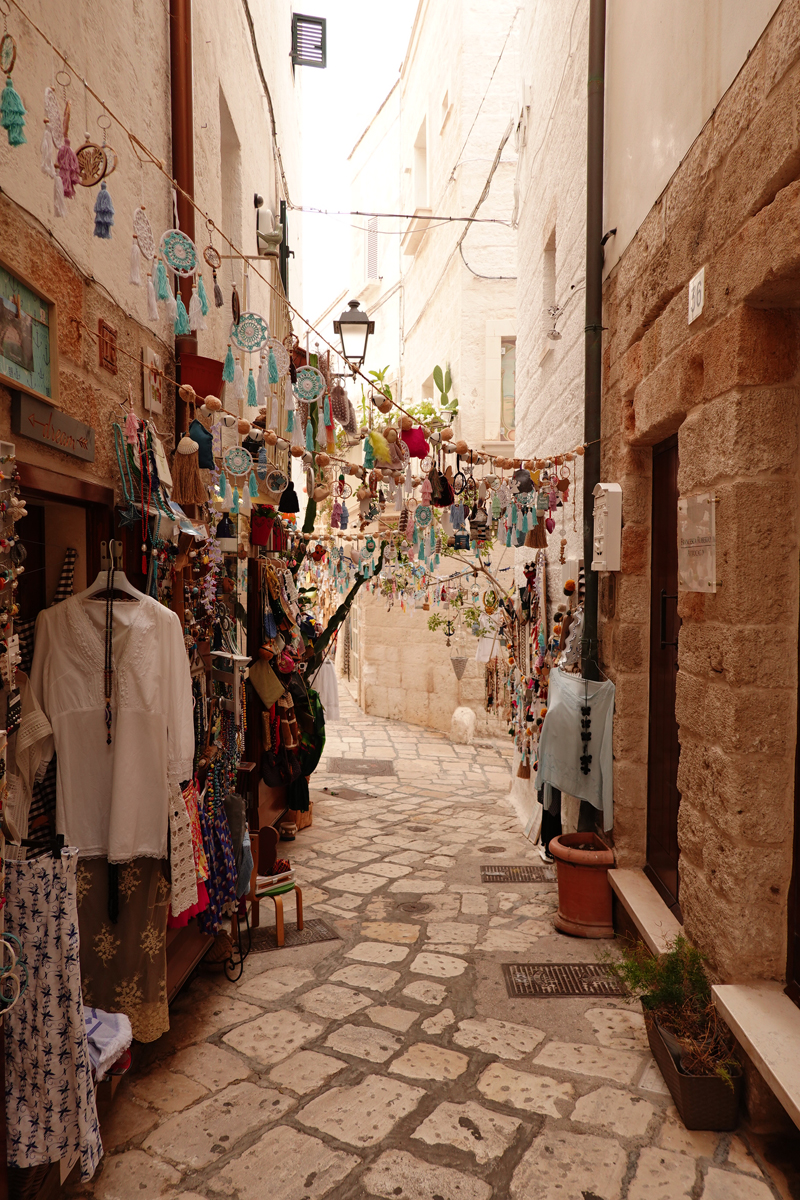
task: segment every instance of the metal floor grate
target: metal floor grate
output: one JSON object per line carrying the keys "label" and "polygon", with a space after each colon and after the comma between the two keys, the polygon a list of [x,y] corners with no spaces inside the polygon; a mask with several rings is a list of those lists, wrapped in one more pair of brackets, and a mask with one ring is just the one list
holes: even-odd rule
{"label": "metal floor grate", "polygon": [[370,798],[375,798],[374,794],[360,790],[343,786],[326,787],[321,790],[332,797],[350,800],[358,800]]}
{"label": "metal floor grate", "polygon": [[499,883],[554,882],[556,878],[556,871],[554,866],[486,864],[480,864],[481,883]]}
{"label": "metal floor grate", "polygon": [[[303,931],[298,931],[296,926],[285,925],[285,947],[291,947],[332,940],[338,940],[340,935],[321,919],[305,919]],[[256,954],[281,949],[277,943],[275,928],[269,926],[252,929],[252,943],[249,953]]]}
{"label": "metal floor grate", "polygon": [[392,760],[378,760],[362,758],[357,759],[345,758],[331,758],[324,763],[325,768],[331,772],[346,775],[351,774],[369,776],[393,776],[395,772]]}
{"label": "metal floor grate", "polygon": [[508,997],[598,997],[623,996],[628,994],[625,988],[608,970],[604,965],[596,963],[536,963],[532,964],[501,964]]}

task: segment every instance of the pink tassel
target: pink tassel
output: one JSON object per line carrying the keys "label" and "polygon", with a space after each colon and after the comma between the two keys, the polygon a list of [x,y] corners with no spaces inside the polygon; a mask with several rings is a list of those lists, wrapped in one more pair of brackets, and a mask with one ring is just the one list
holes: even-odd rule
{"label": "pink tassel", "polygon": [[81,174],[77,158],[70,145],[69,139],[65,137],[62,145],[58,152],[57,163],[63,186],[63,190],[65,198],[73,198],[75,194],[75,185],[79,182]]}
{"label": "pink tassel", "polygon": [[126,419],[125,426],[125,437],[129,445],[133,446],[137,444],[138,436],[139,421],[134,412],[130,410]]}

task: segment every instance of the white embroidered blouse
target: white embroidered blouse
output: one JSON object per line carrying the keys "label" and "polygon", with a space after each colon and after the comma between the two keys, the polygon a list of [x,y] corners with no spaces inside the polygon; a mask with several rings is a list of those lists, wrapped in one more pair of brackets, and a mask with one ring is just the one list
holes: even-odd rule
{"label": "white embroidered blouse", "polygon": [[35,649],[30,682],[52,727],[57,757],[57,832],[84,857],[107,856],[110,862],[125,862],[137,856],[166,857],[169,803],[168,776],[183,781],[192,776],[194,748],[191,678],[179,617],[148,596],[137,601],[113,603],[113,676],[111,745],[107,744],[104,689],[105,601],[73,597],[40,613],[36,625]]}

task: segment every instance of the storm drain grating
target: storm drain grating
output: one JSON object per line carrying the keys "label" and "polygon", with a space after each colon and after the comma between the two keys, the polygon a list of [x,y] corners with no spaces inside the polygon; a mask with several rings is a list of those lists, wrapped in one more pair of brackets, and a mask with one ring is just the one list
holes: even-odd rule
{"label": "storm drain grating", "polygon": [[536,963],[532,964],[501,964],[508,997],[572,997],[621,996],[628,995],[624,985],[609,972],[608,968],[599,963]]}
{"label": "storm drain grating", "polygon": [[357,759],[345,758],[331,758],[326,761],[325,766],[331,772],[341,774],[351,774],[369,776],[393,776],[395,772],[392,760],[380,760],[361,758]]}
{"label": "storm drain grating", "polygon": [[371,798],[375,798],[374,794],[352,788],[342,786],[333,788],[326,787],[321,790],[330,796],[337,798],[342,798],[348,800],[357,800]]}
{"label": "storm drain grating", "polygon": [[[340,935],[321,919],[305,919],[303,930],[297,930],[296,926],[285,925],[285,947],[291,947],[332,940],[338,940]],[[274,927],[260,927],[252,930],[252,941],[250,953],[255,954],[262,953],[279,949]]]}
{"label": "storm drain grating", "polygon": [[550,866],[480,864],[481,883],[528,883],[554,882],[556,878],[555,868]]}

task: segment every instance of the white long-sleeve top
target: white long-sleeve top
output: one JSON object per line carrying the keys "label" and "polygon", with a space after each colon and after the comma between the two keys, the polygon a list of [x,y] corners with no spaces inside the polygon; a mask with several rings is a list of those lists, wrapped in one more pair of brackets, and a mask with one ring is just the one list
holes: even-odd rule
{"label": "white long-sleeve top", "polygon": [[123,862],[138,856],[167,857],[169,775],[183,781],[192,775],[194,748],[191,678],[179,617],[144,594],[139,600],[113,602],[113,676],[111,745],[107,744],[104,689],[105,601],[74,597],[41,612],[37,618],[34,658],[29,681],[51,725],[58,759],[56,823],[68,846],[77,846],[82,857],[105,856],[112,862]]}
{"label": "white long-sleeve top", "polygon": [[[605,831],[613,827],[613,754],[612,743],[615,688],[613,682],[593,682],[557,669],[550,672],[548,694],[548,708],[542,727],[539,744],[539,759],[536,780],[537,789],[548,783],[572,796],[586,800],[603,813]],[[588,775],[582,772],[580,762],[584,744],[581,739],[581,707],[588,704],[591,709],[590,726],[591,737],[586,751],[592,758]]]}

